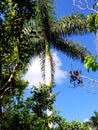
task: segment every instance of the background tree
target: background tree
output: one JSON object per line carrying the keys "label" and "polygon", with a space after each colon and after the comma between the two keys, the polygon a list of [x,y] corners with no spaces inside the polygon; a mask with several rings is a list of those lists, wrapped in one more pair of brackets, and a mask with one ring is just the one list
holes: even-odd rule
{"label": "background tree", "polygon": [[35,8],[35,1],[27,1],[21,2],[23,1],[6,0],[8,1],[1,1],[0,4],[0,38],[1,36],[0,45],[0,85],[0,100],[3,98],[5,93],[10,89],[19,88],[18,82],[23,82],[23,80],[21,78],[26,70],[27,70],[27,64],[32,54],[33,56],[34,54],[33,48],[31,51],[32,46],[30,42],[27,42],[26,38],[23,36],[25,36],[22,30],[23,30],[25,21],[28,20],[29,20],[34,17],[36,13]]}
{"label": "background tree", "polygon": [[94,130],[98,130],[98,112],[94,111],[94,115],[90,117],[90,119],[89,120],[85,122],[85,125]]}
{"label": "background tree", "polygon": [[23,36],[24,36],[23,32],[22,31],[24,27],[24,24],[26,20],[29,20],[34,17],[36,13],[35,8],[35,1],[31,1],[27,0],[23,2],[24,1],[5,0],[4,1],[0,1],[0,38],[1,36],[0,45],[0,122],[1,124],[2,116],[4,115],[3,111],[6,110],[5,115],[7,114],[9,110],[9,106],[13,96],[21,95],[23,91],[27,86],[27,82],[25,82],[22,78],[23,75],[27,69],[27,64],[30,58],[30,56],[34,54],[30,47],[30,43],[25,40]]}

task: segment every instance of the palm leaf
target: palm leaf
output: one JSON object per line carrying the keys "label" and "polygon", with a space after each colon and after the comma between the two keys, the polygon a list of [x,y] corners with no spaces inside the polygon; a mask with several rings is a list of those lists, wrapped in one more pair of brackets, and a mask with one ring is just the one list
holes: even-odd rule
{"label": "palm leaf", "polygon": [[51,28],[52,28],[55,21],[53,9],[53,0],[38,0],[37,3],[39,12],[38,17],[39,18],[40,18],[39,24],[42,28],[43,33],[47,40],[50,41],[51,37]]}
{"label": "palm leaf", "polygon": [[75,35],[87,33],[86,23],[86,19],[83,15],[77,14],[73,14],[73,15],[61,18],[56,24],[56,30],[55,30],[57,35],[62,35],[66,36],[69,35],[67,36],[74,35]]}
{"label": "palm leaf", "polygon": [[64,53],[68,56],[72,58],[73,59],[81,59],[79,60],[83,61],[85,56],[89,54],[90,53],[86,50],[87,49],[82,46],[78,44],[76,44],[76,42],[65,40],[62,38],[58,38],[54,39],[54,41],[52,42],[52,46],[58,50],[59,50]]}

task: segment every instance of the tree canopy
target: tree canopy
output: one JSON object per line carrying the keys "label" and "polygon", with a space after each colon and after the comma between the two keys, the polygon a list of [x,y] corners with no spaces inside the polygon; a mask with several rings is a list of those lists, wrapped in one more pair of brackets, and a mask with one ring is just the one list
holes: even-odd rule
{"label": "tree canopy", "polygon": [[[43,85],[41,84],[38,88],[34,86],[31,92],[32,96],[24,100],[23,94],[23,90],[28,86],[28,82],[25,82],[22,78],[24,74],[27,70],[27,65],[32,57],[38,55],[42,58],[44,63],[45,59],[44,57],[46,53],[47,54],[51,47],[55,48],[60,51],[64,53],[68,56],[74,59],[78,59],[83,61],[85,56],[88,55],[88,51],[80,45],[66,39],[64,39],[68,36],[76,35],[81,34],[81,35],[87,33],[86,23],[86,19],[83,15],[77,14],[73,14],[70,16],[66,16],[58,20],[54,17],[54,8],[52,7],[53,1],[51,0],[44,0],[46,1],[40,0],[36,1],[37,0],[5,0],[0,2],[0,59],[0,121],[1,129],[8,130],[14,129],[20,130],[24,129],[25,130],[44,130],[42,129],[48,130],[50,129],[48,125],[49,122],[53,122],[55,128],[52,129],[59,130],[59,129],[66,130],[71,130],[75,129],[80,130],[88,130],[88,128],[84,125],[79,122],[74,121],[70,123],[65,120],[57,114],[53,108],[53,104],[55,101],[55,97],[54,93],[50,99],[50,91],[52,90],[52,86]],[[47,116],[47,109],[52,110],[53,112],[52,116]],[[43,65],[41,69],[44,69]]]}
{"label": "tree canopy", "polygon": [[[3,110],[3,114],[2,117],[0,116],[1,129],[8,130],[16,130],[17,127],[17,130],[44,130],[50,130],[49,125],[48,127],[48,122],[50,122],[52,121],[54,125],[53,130],[89,130],[85,125],[77,121],[69,122],[65,119],[61,117],[57,111],[53,108],[53,104],[55,101],[56,96],[54,95],[50,98],[49,99],[50,95],[49,89],[50,91],[51,87],[44,85],[40,84],[40,85],[38,88],[34,86],[33,87],[31,90],[31,96],[27,97],[24,101],[23,96],[15,96],[12,98],[11,98],[9,103],[2,106]],[[47,109],[52,110],[53,110],[53,116],[47,116]]]}

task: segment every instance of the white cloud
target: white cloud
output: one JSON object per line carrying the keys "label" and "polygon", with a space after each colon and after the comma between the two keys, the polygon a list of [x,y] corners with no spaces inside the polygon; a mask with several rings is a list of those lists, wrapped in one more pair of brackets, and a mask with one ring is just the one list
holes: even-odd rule
{"label": "white cloud", "polygon": [[84,123],[89,121],[89,119],[87,117],[85,120],[84,118]]}
{"label": "white cloud", "polygon": [[[28,71],[24,76],[24,80],[27,80],[29,83],[29,87],[32,87],[32,85],[38,86],[39,84],[39,82],[43,82],[42,75],[40,67],[40,61],[38,57],[36,59],[31,61],[31,63],[28,67]],[[55,83],[58,84],[62,83],[63,81],[64,80],[65,80],[67,76],[67,72],[61,69],[62,63],[57,54],[57,52],[55,52],[53,53],[53,57],[55,64]]]}
{"label": "white cloud", "polygon": [[53,54],[53,58],[56,66],[55,67],[55,82],[58,84],[62,82],[62,81],[66,79],[67,75],[67,71],[65,71],[61,69],[62,63],[60,59],[57,54],[57,52],[54,52]]}

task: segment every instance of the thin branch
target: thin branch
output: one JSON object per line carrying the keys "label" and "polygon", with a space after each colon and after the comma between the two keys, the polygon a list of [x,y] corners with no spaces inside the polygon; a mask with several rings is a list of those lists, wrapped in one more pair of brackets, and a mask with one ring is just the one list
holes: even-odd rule
{"label": "thin branch", "polygon": [[19,41],[18,37],[16,41],[16,46],[18,51],[17,54],[17,61],[14,67],[13,68],[13,69],[9,77],[9,78],[5,84],[1,87],[0,92],[0,99],[3,98],[4,95],[7,90],[11,88],[11,87],[8,86],[12,81],[15,75],[17,67],[18,67],[19,58],[20,54]]}
{"label": "thin branch", "polygon": [[88,93],[93,94],[98,94],[98,90],[97,92],[91,92],[93,91],[86,90]]}
{"label": "thin branch", "polygon": [[13,68],[13,70],[7,82],[3,85],[2,89],[0,89],[0,91],[7,87],[8,84],[11,83],[11,82],[14,77],[16,70],[17,66],[18,68],[18,64],[17,62]]}
{"label": "thin branch", "polygon": [[95,83],[98,83],[98,81],[94,79],[90,78],[86,76],[81,75],[81,76],[76,77],[79,78],[83,78]]}
{"label": "thin branch", "polygon": [[12,87],[8,87],[5,89],[4,90],[1,94],[0,97],[0,101],[4,96],[4,94]]}
{"label": "thin branch", "polygon": [[[98,13],[98,11],[94,9],[89,7],[88,4],[87,0],[85,0],[85,4],[80,0],[73,0],[73,6],[75,6],[82,10],[87,10],[95,12],[93,13]],[[81,7],[82,4],[84,6],[86,7]],[[81,4],[80,6],[79,4]],[[78,4],[77,3],[78,1]]]}
{"label": "thin branch", "polygon": [[73,77],[72,76],[76,79],[72,81],[75,81],[82,78],[83,79],[87,79],[89,81],[96,83],[98,83],[98,81],[96,80],[83,75],[77,74],[79,75],[71,74],[69,72],[69,77]]}
{"label": "thin branch", "polygon": [[0,90],[0,98],[1,100],[4,96],[4,94],[12,87],[8,87],[9,83],[11,83],[15,75],[16,69],[18,67],[18,63],[17,62],[13,68],[13,70],[8,80],[7,81]]}
{"label": "thin branch", "polygon": [[23,19],[22,18],[22,17],[18,18],[12,21],[15,22]]}

